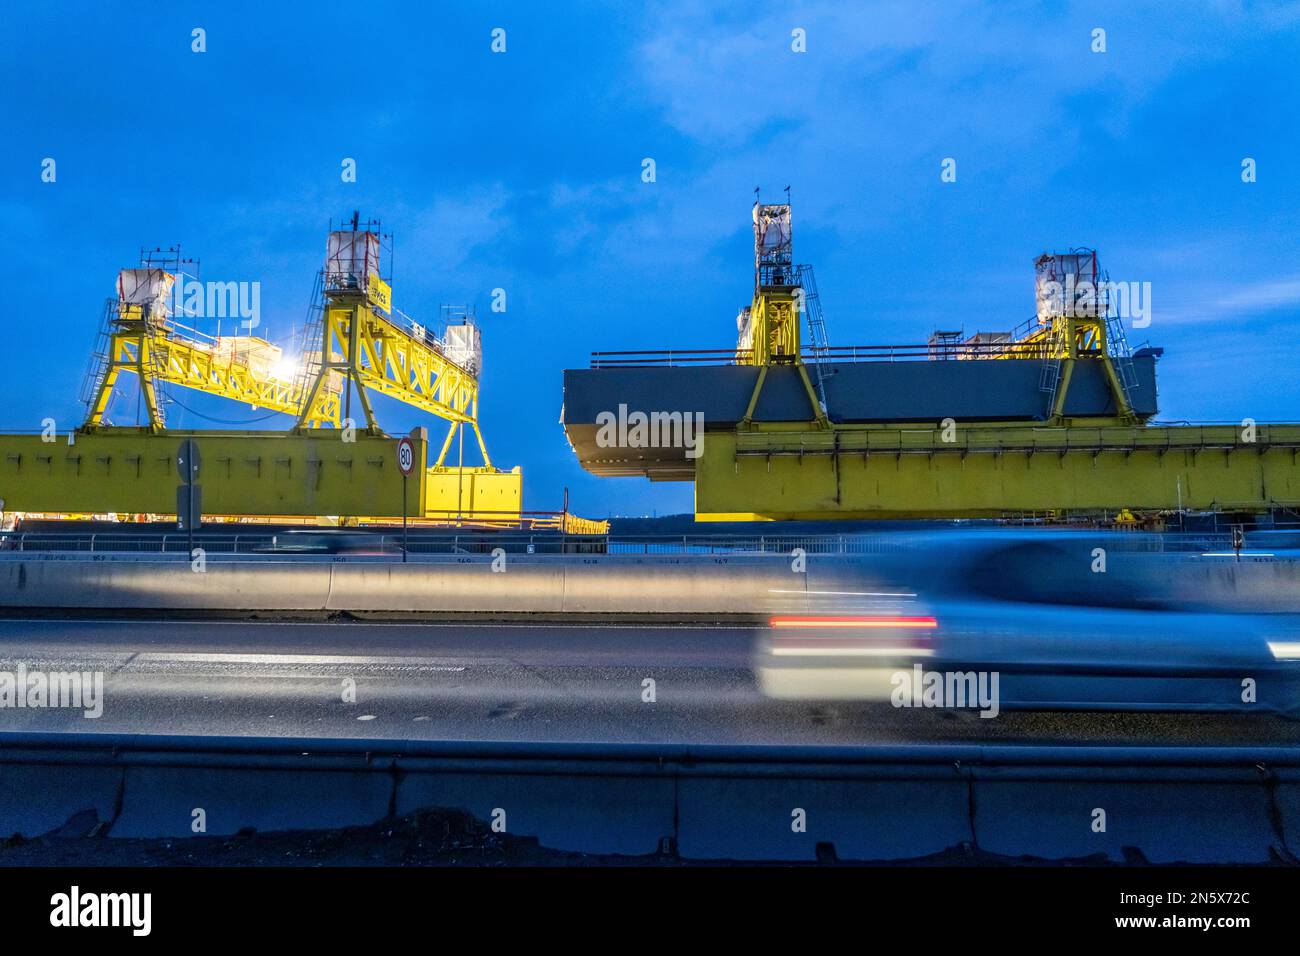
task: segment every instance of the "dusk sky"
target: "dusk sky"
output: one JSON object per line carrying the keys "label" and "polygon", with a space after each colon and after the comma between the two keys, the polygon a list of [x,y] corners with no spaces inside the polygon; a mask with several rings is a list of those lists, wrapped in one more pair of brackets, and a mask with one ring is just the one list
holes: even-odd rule
{"label": "dusk sky", "polygon": [[[580,470],[560,426],[562,369],[586,366],[591,350],[729,348],[752,285],[750,206],[756,185],[773,201],[793,189],[795,259],[815,264],[832,345],[922,342],[933,328],[1008,329],[1033,315],[1033,260],[1042,251],[1094,246],[1112,279],[1152,284],[1151,324],[1128,335],[1162,348],[1159,421],[1300,421],[1300,249],[1300,5],[1259,3],[1069,5],[1053,3],[744,4],[733,13],[699,13],[699,3],[321,3],[290,10],[271,3],[165,4],[54,3],[8,8],[0,48],[2,254],[9,271],[7,380],[0,429],[34,431],[47,416],[70,428],[85,415],[76,395],[118,269],[135,265],[140,247],[177,243],[200,259],[202,280],[260,282],[263,334],[287,345],[303,321],[331,218],[377,216],[395,237],[394,304],[435,325],[440,303],[476,304],[486,350],[480,418],[495,464],[524,466],[526,509],[558,509],[566,485],[576,512],[593,517],[690,512],[691,485],[593,477]],[[179,390],[169,426],[284,428],[288,420]],[[437,421],[382,397],[376,410],[390,434]],[[131,422],[135,400],[131,382],[116,419]],[[491,289],[506,289],[507,312],[491,312]],[[506,53],[491,51],[493,29],[506,30]],[[956,159],[956,182],[940,181],[944,159]],[[792,30],[805,30],[807,52],[792,51]],[[343,159],[356,160],[356,182],[341,179]],[[656,182],[642,182],[643,159],[655,160]],[[56,160],[57,180],[42,182],[44,159]],[[192,52],[194,28],[205,30],[206,52]],[[1253,159],[1257,182],[1243,182],[1243,160]]]}

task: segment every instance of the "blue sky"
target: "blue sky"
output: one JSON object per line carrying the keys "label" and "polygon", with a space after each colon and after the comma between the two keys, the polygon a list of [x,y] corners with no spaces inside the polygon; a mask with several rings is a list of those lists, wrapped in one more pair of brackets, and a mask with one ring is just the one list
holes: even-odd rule
{"label": "blue sky", "polygon": [[[475,302],[486,341],[481,420],[496,464],[524,466],[526,508],[556,509],[567,484],[575,510],[595,517],[690,511],[691,485],[589,477],[577,467],[560,427],[561,373],[600,349],[728,347],[751,285],[749,205],[756,185],[773,197],[793,187],[796,258],[816,264],[831,344],[922,341],[933,327],[1010,328],[1033,314],[1032,259],[1043,250],[1095,245],[1113,279],[1152,283],[1152,324],[1129,338],[1161,346],[1162,420],[1300,419],[1300,250],[1300,6],[1293,4],[654,3],[51,4],[8,10],[0,45],[2,259],[11,269],[7,374],[0,428],[32,430],[47,416],[71,425],[84,413],[75,399],[104,301],[141,246],[177,243],[202,259],[202,279],[261,282],[264,331],[287,340],[304,315],[329,220],[359,209],[395,233],[394,303],[415,317],[436,318],[439,303]],[[255,427],[276,426],[246,408],[179,393],[195,411]],[[431,421],[381,398],[377,410],[390,433]],[[200,427],[208,422],[174,407],[169,424]],[[508,312],[490,313],[490,291],[507,289]],[[943,158],[957,159],[957,182],[940,182]],[[1256,159],[1258,182],[1241,182],[1242,158]],[[491,53],[491,30],[506,29],[506,54]],[[357,160],[357,182],[341,182],[342,158]],[[642,158],[656,159],[657,182],[641,182]],[[191,52],[193,28],[206,29],[207,53]],[[43,158],[57,160],[57,182],[41,182]],[[791,51],[792,29],[806,30],[807,53]],[[1091,52],[1093,28],[1106,29],[1106,53]]]}

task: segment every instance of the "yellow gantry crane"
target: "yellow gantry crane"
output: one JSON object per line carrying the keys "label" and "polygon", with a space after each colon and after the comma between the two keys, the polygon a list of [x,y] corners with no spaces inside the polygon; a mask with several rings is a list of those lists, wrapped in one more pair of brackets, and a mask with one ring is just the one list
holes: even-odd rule
{"label": "yellow gantry crane", "polygon": [[1109,281],[1098,269],[1096,250],[1076,249],[1069,253],[1043,254],[1035,262],[1036,281],[1037,327],[1013,342],[1013,348],[993,356],[1039,357],[1050,363],[1044,367],[1043,387],[1048,393],[1049,421],[1059,423],[1065,420],[1065,400],[1078,360],[1100,361],[1116,408],[1117,423],[1132,426],[1139,422],[1128,393],[1132,388],[1131,361],[1122,323],[1110,316]]}
{"label": "yellow gantry crane", "polygon": [[[676,363],[672,353],[608,353],[616,358],[566,373],[566,430],[584,468],[597,475],[643,475],[653,480],[693,480],[697,521],[1100,516],[1123,515],[1125,521],[1189,509],[1245,514],[1300,507],[1300,423],[1157,424],[1155,348],[1130,349],[1119,316],[1130,289],[1099,272],[1094,249],[1044,254],[1035,261],[1037,311],[1021,328],[993,332],[935,331],[926,345],[828,346],[812,268],[793,263],[789,198],[784,204],[753,203],[755,279],[752,303],[739,313],[737,346]],[[601,439],[600,411],[646,401],[651,382],[666,410],[689,395],[704,423],[704,438],[689,448],[610,445]],[[729,366],[747,366],[750,374],[735,375]]]}
{"label": "yellow gantry crane", "polygon": [[461,427],[468,425],[472,429],[485,466],[491,469],[491,461],[478,424],[478,375],[482,359],[481,339],[477,327],[468,321],[448,327],[441,340],[417,324],[400,325],[392,319],[391,288],[379,275],[379,237],[375,231],[356,229],[331,232],[323,278],[324,300],[320,321],[309,327],[308,338],[317,338],[321,347],[304,366],[304,391],[298,406],[298,429],[339,422],[339,392],[349,397],[355,391],[365,417],[367,434],[381,434],[368,393],[369,388],[450,422],[434,467],[441,467]]}
{"label": "yellow gantry crane", "polygon": [[[754,415],[770,366],[785,365],[795,367],[811,405],[813,424],[819,428],[829,427],[824,395],[813,387],[802,355],[800,326],[805,313],[810,314],[810,327],[816,334],[821,317],[811,318],[809,289],[804,278],[810,271],[807,267],[797,267],[793,261],[791,205],[754,203],[753,222],[755,245],[755,288],[751,306],[741,313],[737,363],[758,366],[759,374],[739,428],[746,430],[753,427]],[[814,353],[818,346],[814,340]]]}
{"label": "yellow gantry crane", "polygon": [[[0,508],[11,512],[172,514],[175,506],[175,447],[184,437],[198,440],[204,460],[204,512],[213,517],[390,518],[402,515],[403,483],[394,460],[395,441],[380,428],[369,394],[373,391],[424,411],[448,424],[433,464],[415,471],[413,515],[420,518],[510,524],[521,520],[521,471],[493,468],[478,422],[479,375],[482,365],[481,336],[469,315],[437,336],[393,308],[391,286],[380,273],[381,234],[377,223],[362,224],[354,214],[350,228],[331,230],[300,356],[288,356],[272,341],[249,334],[210,337],[180,323],[172,303],[182,264],[178,251],[143,255],[139,268],[120,271],[116,296],[106,304],[101,344],[83,390],[88,413],[82,426],[69,435],[0,435]],[[175,385],[294,417],[288,431],[168,430],[163,389]],[[110,402],[125,373],[136,376],[146,424],[120,427],[109,422]],[[472,429],[483,465],[445,464],[454,441],[466,426]],[[424,427],[412,431],[418,461],[427,462],[431,448]],[[354,395],[365,423],[355,428],[350,412]]]}
{"label": "yellow gantry crane", "polygon": [[481,340],[477,327],[468,321],[448,329],[440,340],[419,325],[401,325],[393,319],[391,287],[379,274],[379,236],[374,230],[355,228],[331,232],[322,280],[324,301],[312,311],[317,320],[309,323],[306,351],[298,367],[286,370],[280,347],[252,334],[205,340],[176,322],[168,305],[177,275],[162,268],[126,269],[119,274],[117,299],[107,304],[107,360],[91,383],[86,430],[106,427],[105,412],[122,371],[136,374],[152,432],[166,427],[158,392],[159,384],[179,385],[296,417],[296,428],[340,427],[344,419],[341,397],[353,389],[364,412],[367,434],[382,435],[367,392],[370,388],[450,422],[439,465],[459,427],[471,425],[486,466],[491,464],[477,421],[478,372],[481,361]]}
{"label": "yellow gantry crane", "polygon": [[[297,415],[301,406],[298,384],[284,372],[280,348],[257,336],[233,336],[206,340],[176,322],[168,304],[177,275],[162,268],[146,267],[120,271],[117,298],[109,300],[105,312],[105,335],[107,343],[102,363],[93,371],[87,390],[88,415],[82,429],[90,431],[111,427],[106,420],[108,406],[124,371],[136,375],[150,432],[164,431],[166,421],[158,386],[165,384],[178,385],[281,413]],[[321,400],[314,409],[315,423],[338,422],[338,386],[327,391],[334,401]]]}

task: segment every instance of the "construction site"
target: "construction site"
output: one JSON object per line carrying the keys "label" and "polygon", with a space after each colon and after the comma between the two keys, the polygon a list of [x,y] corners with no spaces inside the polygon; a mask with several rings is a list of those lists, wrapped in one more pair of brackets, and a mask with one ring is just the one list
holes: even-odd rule
{"label": "construction site", "polygon": [[[1173,515],[1204,511],[1240,522],[1300,508],[1300,423],[1158,424],[1157,347],[1130,345],[1095,249],[1042,254],[1033,262],[1034,315],[998,331],[939,330],[915,345],[831,346],[812,265],[795,262],[790,203],[753,206],[753,296],[738,315],[735,345],[699,350],[592,352],[590,367],[563,372],[563,428],[581,466],[593,475],[695,483],[695,519],[700,522],[968,518],[1158,524]],[[86,418],[72,431],[0,435],[0,500],[7,527],[39,519],[168,523],[187,510],[194,522],[354,525],[395,523],[600,534],[609,526],[562,511],[525,511],[520,467],[500,468],[491,459],[478,414],[483,341],[471,309],[447,310],[438,329],[415,321],[393,303],[390,236],[357,215],[330,229],[305,322],[289,344],[255,336],[256,321],[215,337],[189,326],[182,291],[198,266],[175,249],[143,251],[137,266],[120,270],[81,389]],[[176,429],[167,421],[175,390],[193,390],[292,420],[284,430]],[[384,432],[371,396],[384,395],[431,417],[404,437]],[[180,505],[177,456],[186,441],[203,460],[194,502]],[[404,476],[394,455],[398,437],[409,438],[417,467]],[[137,420],[125,425],[114,410],[134,399]]]}
{"label": "construction site", "polygon": [[[86,419],[72,432],[0,435],[0,500],[7,520],[60,518],[145,522],[174,520],[178,512],[177,448],[192,440],[202,458],[200,521],[355,524],[404,520],[420,524],[600,531],[604,525],[558,512],[524,513],[521,469],[494,466],[478,418],[482,339],[471,310],[461,310],[435,332],[393,306],[392,278],[383,261],[392,244],[377,222],[362,223],[356,214],[344,228],[331,228],[299,343],[285,347],[240,328],[236,334],[211,336],[187,325],[179,291],[196,262],[181,258],[179,249],[143,251],[137,266],[119,271],[115,294],[105,302],[100,333],[81,389]],[[167,427],[172,389],[195,390],[294,420],[291,428],[279,431],[184,430]],[[409,434],[417,466],[407,479],[398,471],[394,438],[383,431],[370,395],[384,395],[431,416],[436,433],[421,425]],[[112,410],[134,398],[143,422],[115,425]],[[466,445],[478,464],[466,465]]]}
{"label": "construction site", "polygon": [[[1111,298],[1111,285],[1092,248],[1042,254],[1034,262],[1035,313],[1026,321],[997,331],[936,331],[918,345],[831,346],[813,270],[794,259],[791,205],[754,203],[753,300],[738,315],[735,347],[693,350],[593,352],[589,368],[564,372],[564,427],[582,468],[596,475],[694,482],[697,522],[904,518],[1082,520],[1124,524],[1153,523],[1194,510],[1243,521],[1300,507],[1300,423],[1158,424],[1157,365],[1162,349],[1130,345]],[[704,435],[684,440],[681,422],[700,421]]]}

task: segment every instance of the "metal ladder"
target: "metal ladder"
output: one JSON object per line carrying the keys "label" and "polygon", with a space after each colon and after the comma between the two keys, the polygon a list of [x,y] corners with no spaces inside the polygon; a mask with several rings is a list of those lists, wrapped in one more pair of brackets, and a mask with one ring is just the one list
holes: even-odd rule
{"label": "metal ladder", "polygon": [[[113,332],[119,317],[120,301],[111,297],[106,302],[102,315],[100,325],[82,382],[79,399],[86,407],[88,415],[100,391],[113,359],[111,353]],[[162,364],[165,360],[158,350],[150,349],[148,366],[145,371],[153,388],[160,421],[156,423],[160,428],[165,425],[166,407],[175,400],[165,391],[165,383],[162,379],[166,371]],[[111,424],[108,406],[103,413],[104,424]],[[145,383],[139,382],[142,398]],[[117,393],[109,398],[111,404]]]}
{"label": "metal ladder", "polygon": [[[174,400],[167,390],[164,377],[167,370],[164,366],[167,358],[161,350],[151,347],[149,353],[148,372],[155,398],[159,419],[155,424],[160,428],[165,427],[168,407]],[[166,321],[165,317],[160,319],[147,317],[148,325],[162,324]],[[156,345],[158,338],[166,338],[166,336],[155,337],[151,336],[151,346]]]}
{"label": "metal ladder", "polygon": [[829,361],[828,345],[823,314],[812,264],[803,264],[798,266],[798,276],[799,284],[803,291],[804,304],[807,315],[810,337],[810,350],[814,359],[818,396],[823,414],[827,414],[827,402],[825,390],[825,373],[822,366]]}
{"label": "metal ladder", "polygon": [[308,394],[327,357],[322,354],[322,343],[324,315],[323,272],[318,270],[303,327],[303,335],[300,353],[300,367],[293,386],[293,393],[299,404],[299,415],[302,411],[302,404],[307,401]]}
{"label": "metal ladder", "polygon": [[1108,353],[1129,407],[1133,408],[1133,391],[1139,386],[1133,364],[1132,355],[1121,318],[1117,315],[1107,314],[1107,337]]}
{"label": "metal ladder", "polygon": [[1042,362],[1039,385],[1040,391],[1046,393],[1046,403],[1047,417],[1051,417],[1054,407],[1061,378],[1062,360],[1058,358],[1045,358]]}
{"label": "metal ladder", "polygon": [[[110,330],[117,317],[117,299],[110,298],[106,300],[95,342],[83,377],[79,399],[86,407],[88,415],[107,374],[110,362],[111,336]],[[104,418],[107,420],[107,409]]]}
{"label": "metal ladder", "polygon": [[1047,417],[1050,418],[1055,405],[1062,376],[1063,360],[1060,356],[1062,351],[1061,332],[1055,324],[1044,341],[1045,353],[1041,364],[1039,387],[1046,395],[1046,407]]}

